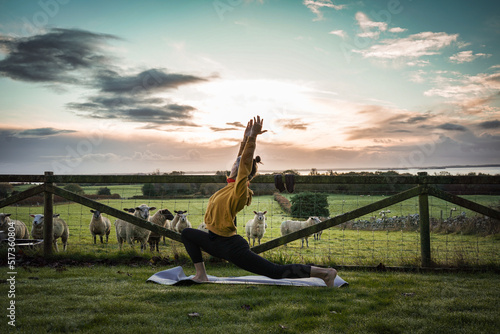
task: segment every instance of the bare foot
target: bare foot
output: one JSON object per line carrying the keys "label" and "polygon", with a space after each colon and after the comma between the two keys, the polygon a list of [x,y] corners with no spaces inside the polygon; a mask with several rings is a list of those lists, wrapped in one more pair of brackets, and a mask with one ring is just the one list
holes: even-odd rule
{"label": "bare foot", "polygon": [[208,282],[209,281],[205,267],[204,262],[203,262],[194,263],[194,264],[196,272],[195,276],[191,279],[194,281],[198,283]]}
{"label": "bare foot", "polygon": [[201,276],[197,277],[199,276],[195,276],[190,280],[196,281],[194,282],[201,283],[208,282],[209,280],[207,276],[206,275],[203,277]]}
{"label": "bare foot", "polygon": [[324,277],[321,278],[326,282],[327,287],[334,287],[334,281],[337,275],[337,271],[335,269],[331,268],[326,268],[327,272],[326,272]]}

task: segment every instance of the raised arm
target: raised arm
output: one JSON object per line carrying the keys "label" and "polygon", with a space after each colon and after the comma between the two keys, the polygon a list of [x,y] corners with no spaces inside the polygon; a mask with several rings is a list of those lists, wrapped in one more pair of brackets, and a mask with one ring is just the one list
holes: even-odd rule
{"label": "raised arm", "polygon": [[242,154],[248,138],[250,135],[253,124],[253,120],[250,120],[247,124],[247,126],[245,130],[243,139],[240,145],[240,146],[237,157],[241,156]]}
{"label": "raised arm", "polygon": [[268,131],[266,130],[262,130],[263,123],[263,119],[258,116],[250,120],[247,126],[248,133],[246,130],[245,134],[249,133],[247,138],[246,136],[246,144],[242,152],[238,175],[246,175],[245,177],[249,175],[251,170],[252,166],[253,157],[256,146],[256,140],[257,136]]}

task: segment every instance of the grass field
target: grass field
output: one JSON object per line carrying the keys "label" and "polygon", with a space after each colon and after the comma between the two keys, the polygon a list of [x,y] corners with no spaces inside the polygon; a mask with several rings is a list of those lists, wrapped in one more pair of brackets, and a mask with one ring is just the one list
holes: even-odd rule
{"label": "grass field", "polygon": [[[324,231],[320,242],[309,238],[309,247],[300,248],[301,244],[300,240],[294,241],[286,247],[280,247],[262,254],[266,257],[276,261],[285,262],[289,261],[330,265],[376,265],[380,263],[396,266],[418,266],[420,262],[420,237],[418,232],[405,230],[377,231],[348,230],[339,226]],[[500,266],[500,239],[498,235],[488,236],[431,233],[431,242],[433,261],[442,266]],[[69,223],[70,235],[68,246],[68,256],[81,253],[104,257],[116,254],[118,250],[115,233],[112,227],[109,243],[94,245],[88,227],[91,217],[90,208],[74,203],[56,205],[53,210]],[[187,210],[189,219],[195,228],[202,222],[208,198],[158,200],[128,199],[132,196],[141,194],[141,185],[110,185],[111,192],[120,194],[123,199],[102,200],[103,203],[118,209],[134,207],[143,203],[160,208],[167,208],[171,210]],[[255,196],[251,205],[238,214],[238,234],[245,235],[244,224],[254,217],[253,211],[267,211],[267,220],[268,228],[262,242],[281,236],[280,225],[283,220],[291,218],[285,214],[271,196]],[[332,216],[346,212],[384,198],[385,196],[329,195],[330,215]],[[29,214],[43,213],[43,206],[21,207],[12,206],[3,208],[3,212],[12,213],[12,218],[22,220],[30,227],[31,221]],[[404,216],[418,212],[418,199],[414,198],[387,208],[393,215]],[[440,218],[442,211],[446,218],[455,205],[430,197],[431,217]],[[160,245],[160,251],[162,256],[173,256],[184,252],[183,246],[179,243],[168,240],[165,245]],[[491,196],[471,196],[470,199],[485,205],[497,205],[500,198]],[[83,188],[87,194],[95,193],[100,186]],[[469,211],[458,208],[457,212],[465,211],[467,215],[474,215]],[[379,214],[375,212],[362,218],[366,219]],[[115,217],[108,217],[114,223]],[[126,250],[131,246],[125,245]]]}
{"label": "grass field", "polygon": [[[498,312],[500,308],[500,277],[493,273],[424,274],[395,272],[343,271],[339,275],[351,284],[348,288],[334,289],[311,287],[224,285],[206,284],[188,287],[170,287],[145,282],[153,273],[170,268],[161,266],[106,266],[89,264],[85,266],[18,267],[15,287],[16,327],[8,331],[7,316],[8,298],[2,298],[0,331],[22,333],[171,333],[451,333],[496,333],[500,327]],[[230,265],[207,264],[209,274],[217,276],[239,276],[249,274]],[[0,295],[7,296],[9,284],[0,284]],[[195,273],[193,267],[187,264],[184,268],[187,275]],[[1,267],[1,276],[6,278],[6,267]]]}

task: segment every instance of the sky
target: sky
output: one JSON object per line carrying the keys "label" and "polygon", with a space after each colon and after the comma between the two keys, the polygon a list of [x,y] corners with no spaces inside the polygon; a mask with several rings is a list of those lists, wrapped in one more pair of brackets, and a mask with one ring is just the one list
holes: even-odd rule
{"label": "sky", "polygon": [[495,1],[431,0],[340,1],[326,0],[256,0],[128,1],[62,0],[19,1],[0,0],[0,174],[42,174],[45,170],[58,174],[90,174],[196,172],[230,170],[248,120],[257,115],[264,119],[265,134],[259,136],[256,152],[263,160],[262,170],[315,169],[324,170],[427,167],[432,166],[500,164],[500,3]]}

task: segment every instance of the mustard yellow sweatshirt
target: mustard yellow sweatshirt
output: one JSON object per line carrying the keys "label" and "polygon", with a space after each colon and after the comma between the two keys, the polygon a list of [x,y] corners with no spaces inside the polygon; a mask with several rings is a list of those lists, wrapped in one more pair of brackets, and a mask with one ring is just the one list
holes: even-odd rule
{"label": "mustard yellow sweatshirt", "polygon": [[248,187],[248,176],[251,172],[254,152],[256,145],[256,137],[248,137],[246,141],[240,147],[241,158],[235,182],[229,183],[210,197],[204,219],[207,229],[216,234],[224,237],[228,237],[236,235],[236,228],[234,224],[234,220],[237,213],[243,209],[245,205],[250,205],[253,193]]}

